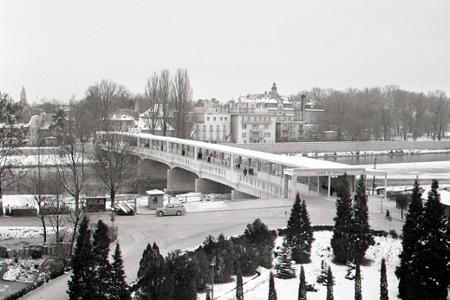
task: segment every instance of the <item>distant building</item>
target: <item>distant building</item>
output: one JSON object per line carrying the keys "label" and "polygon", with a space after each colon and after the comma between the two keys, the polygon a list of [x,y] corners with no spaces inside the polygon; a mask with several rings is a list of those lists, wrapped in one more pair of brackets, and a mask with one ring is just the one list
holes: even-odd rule
{"label": "distant building", "polygon": [[265,113],[253,113],[249,114],[231,114],[231,141],[234,143],[271,143],[275,142],[276,125],[276,117]]}
{"label": "distant building", "polygon": [[137,127],[137,123],[133,116],[123,113],[117,113],[110,116],[109,121],[111,130],[114,131],[128,132],[133,128]]}
{"label": "distant building", "polygon": [[[139,115],[138,126],[138,130],[143,133],[148,133],[156,135],[163,135],[163,121],[162,117],[158,114],[148,109]],[[169,124],[167,124],[166,132],[166,136],[175,136],[175,131],[173,127]],[[157,114],[157,116],[154,115]]]}
{"label": "distant building", "polygon": [[194,123],[193,130],[191,136],[192,139],[202,141],[216,143],[225,143],[230,142],[231,130],[231,117],[229,113],[217,112],[219,113],[200,113],[196,115],[197,122]]}

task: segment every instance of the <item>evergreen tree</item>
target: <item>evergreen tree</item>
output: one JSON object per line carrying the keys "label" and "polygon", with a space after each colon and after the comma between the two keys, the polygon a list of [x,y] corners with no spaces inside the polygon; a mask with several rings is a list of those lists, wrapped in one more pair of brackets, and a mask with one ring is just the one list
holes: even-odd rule
{"label": "evergreen tree", "polygon": [[361,282],[361,278],[360,265],[358,264],[356,265],[355,282],[355,300],[362,300],[362,293]]}
{"label": "evergreen tree", "polygon": [[399,267],[396,268],[396,275],[399,280],[399,284],[398,288],[399,292],[399,297],[402,299],[406,299],[406,292],[408,288],[408,284],[411,284],[414,280],[411,268],[411,259],[417,249],[419,236],[423,233],[423,212],[422,189],[419,184],[418,180],[415,180],[413,191],[409,205],[408,213],[406,217],[406,220],[403,226],[402,243],[402,251],[400,255],[401,262]]}
{"label": "evergreen tree", "polygon": [[277,277],[281,279],[288,279],[296,277],[295,270],[292,264],[291,260],[291,256],[288,243],[287,242],[285,238],[282,245],[281,250],[277,258],[277,263],[275,264],[276,276]]}
{"label": "evergreen tree", "polygon": [[300,278],[298,296],[298,300],[305,300],[307,299],[306,292],[307,287],[306,285],[304,268],[305,267],[301,266],[300,273]]}
{"label": "evergreen tree", "polygon": [[448,268],[450,259],[450,240],[448,234],[448,220],[445,214],[444,208],[440,201],[440,195],[438,192],[438,182],[433,180],[431,190],[428,195],[428,201],[424,204],[423,223],[423,232],[418,237],[417,252],[412,254],[411,261],[411,276],[414,276],[415,281],[411,283],[412,287],[408,286],[408,291],[407,299],[420,299],[424,300],[439,299],[447,299],[448,290],[447,288],[450,282],[450,273]]}
{"label": "evergreen tree", "polygon": [[205,297],[206,300],[211,300],[210,292],[208,291],[206,295],[206,299]]}
{"label": "evergreen tree", "polygon": [[352,230],[351,232],[352,236],[351,239],[352,258],[357,265],[363,263],[365,253],[369,246],[374,245],[374,239],[369,225],[368,218],[367,196],[366,192],[365,177],[361,176],[358,182],[356,189],[356,193],[354,197]]}
{"label": "evergreen tree", "polygon": [[333,290],[334,280],[331,269],[332,268],[328,267],[327,276],[327,300],[334,300]]}
{"label": "evergreen tree", "polygon": [[269,230],[268,226],[262,222],[258,217],[252,224],[248,224],[244,232],[244,236],[253,246],[256,253],[255,253],[258,260],[256,263],[257,266],[261,266],[267,268],[272,268],[272,254],[276,235],[273,231]]}
{"label": "evergreen tree", "polygon": [[111,284],[110,293],[110,300],[130,300],[131,298],[129,287],[125,280],[125,274],[123,268],[123,262],[119,243],[117,243],[113,257],[112,270]]}
{"label": "evergreen tree", "polygon": [[244,300],[243,285],[242,273],[239,267],[237,269],[236,279],[237,277],[236,284],[236,300]]}
{"label": "evergreen tree", "polygon": [[197,300],[197,285],[199,274],[199,267],[197,261],[192,257],[186,254],[183,255],[180,250],[176,250],[168,254],[167,263],[170,271],[172,284],[173,288],[173,299]]}
{"label": "evergreen tree", "polygon": [[166,262],[160,253],[158,246],[154,243],[152,247],[149,243],[144,251],[144,252],[140,262],[140,267],[138,271],[137,282],[137,299],[146,299],[157,300],[170,299],[171,295],[170,275],[167,267]]}
{"label": "evergreen tree", "polygon": [[74,253],[71,263],[72,265],[72,276],[68,283],[68,292],[70,300],[91,299],[95,299],[95,290],[92,284],[94,277],[94,263],[91,239],[91,233],[89,227],[89,222],[87,216],[84,216],[80,225]]}
{"label": "evergreen tree", "polygon": [[31,108],[29,104],[28,103],[25,88],[23,86],[20,95],[20,101],[19,103],[21,107],[21,112],[20,116],[21,122],[26,123],[27,123],[30,121],[31,117]]}
{"label": "evergreen tree", "polygon": [[95,275],[93,283],[96,293],[96,299],[110,299],[110,292],[112,273],[111,265],[109,261],[109,248],[110,240],[108,234],[108,226],[100,219],[97,224],[96,230],[94,234],[93,251],[95,262]]}
{"label": "evergreen tree", "polygon": [[321,262],[321,271],[317,278],[316,282],[322,285],[326,285],[327,284],[328,272],[328,267],[327,263],[323,260]]}
{"label": "evergreen tree", "polygon": [[385,259],[383,258],[381,262],[380,279],[380,300],[387,300],[389,299],[388,292],[388,286],[386,272],[386,268]]}
{"label": "evergreen tree", "polygon": [[310,257],[312,244],[314,240],[309,215],[306,206],[306,202],[301,200],[299,195],[297,192],[295,201],[291,210],[291,214],[287,224],[286,235],[289,245],[292,250],[292,258],[298,263],[307,263],[310,261]]}
{"label": "evergreen tree", "polygon": [[333,249],[334,259],[337,263],[345,263],[351,259],[351,240],[352,218],[352,210],[349,184],[347,175],[345,173],[337,190],[338,196],[336,204],[337,211],[336,216],[334,219],[335,224],[331,241],[331,245]]}
{"label": "evergreen tree", "polygon": [[272,272],[270,272],[269,283],[269,291],[268,300],[277,300],[277,294],[276,292],[274,280],[274,276]]}

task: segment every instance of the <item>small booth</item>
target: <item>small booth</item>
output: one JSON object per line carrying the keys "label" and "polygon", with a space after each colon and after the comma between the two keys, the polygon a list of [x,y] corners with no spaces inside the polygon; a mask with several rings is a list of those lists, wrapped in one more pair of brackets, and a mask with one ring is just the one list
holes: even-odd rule
{"label": "small booth", "polygon": [[160,190],[154,189],[152,190],[146,191],[146,193],[148,196],[148,207],[149,209],[153,209],[162,208],[164,205],[164,192]]}

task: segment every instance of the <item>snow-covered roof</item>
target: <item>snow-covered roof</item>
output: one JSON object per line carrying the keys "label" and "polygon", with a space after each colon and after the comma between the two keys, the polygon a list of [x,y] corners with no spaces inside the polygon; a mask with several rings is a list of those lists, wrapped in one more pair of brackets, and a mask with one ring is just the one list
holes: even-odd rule
{"label": "snow-covered roof", "polygon": [[146,191],[146,194],[151,195],[160,195],[164,194],[164,192],[160,190],[156,189],[154,189]]}
{"label": "snow-covered roof", "polygon": [[135,121],[135,120],[132,116],[125,114],[113,114],[110,118],[110,120],[115,121]]}

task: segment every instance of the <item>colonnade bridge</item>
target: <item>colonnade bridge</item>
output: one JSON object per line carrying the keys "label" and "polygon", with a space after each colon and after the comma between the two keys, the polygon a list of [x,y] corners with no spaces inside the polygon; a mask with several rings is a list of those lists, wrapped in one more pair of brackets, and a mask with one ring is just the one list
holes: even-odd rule
{"label": "colonnade bridge", "polygon": [[297,192],[301,194],[313,193],[329,197],[335,195],[340,177],[347,173],[350,186],[354,191],[356,179],[359,175],[384,177],[386,198],[387,173],[382,171],[328,161],[298,156],[289,156],[269,153],[235,147],[231,145],[215,144],[192,140],[161,136],[143,133],[136,134],[120,132],[97,132],[99,140],[107,141],[106,135],[115,135],[122,141],[130,145],[129,153],[138,158],[137,176],[141,177],[148,176],[160,179],[167,178],[167,193],[179,193],[191,191],[206,193],[225,193],[230,192],[232,199],[239,199],[253,197],[267,198],[272,197],[294,197]]}

